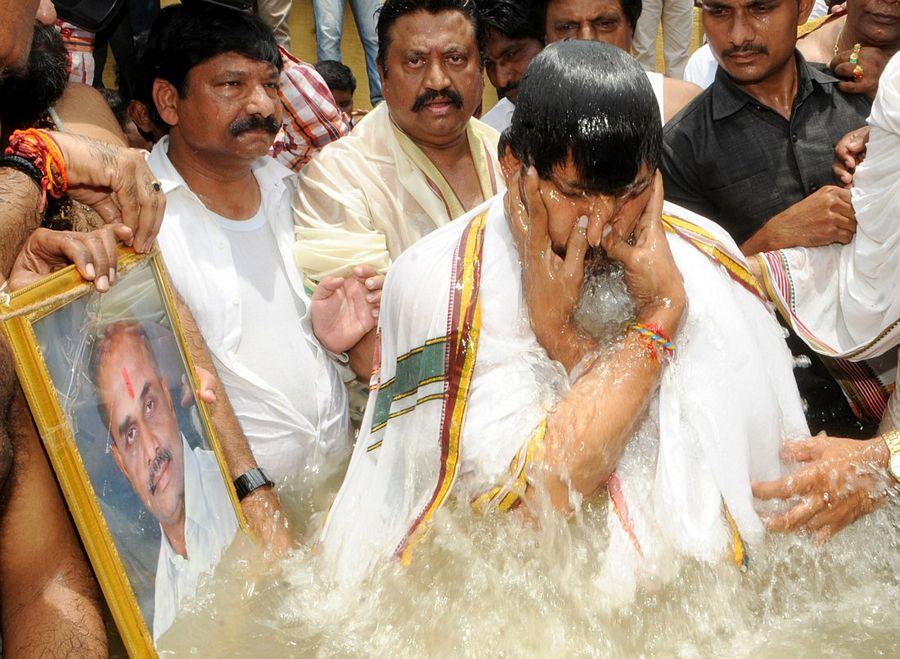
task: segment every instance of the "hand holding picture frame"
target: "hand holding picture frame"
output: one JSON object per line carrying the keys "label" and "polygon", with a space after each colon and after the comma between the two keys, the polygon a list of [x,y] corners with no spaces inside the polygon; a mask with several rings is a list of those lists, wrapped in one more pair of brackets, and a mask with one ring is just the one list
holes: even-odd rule
{"label": "hand holding picture frame", "polygon": [[17,372],[45,447],[117,627],[131,656],[155,656],[156,642],[171,625],[181,606],[195,594],[199,582],[212,572],[238,532],[247,528],[205,404],[193,396],[199,385],[178,318],[167,275],[158,252],[144,257],[122,248],[115,285],[102,296],[70,266],[0,301],[1,324],[15,357]]}

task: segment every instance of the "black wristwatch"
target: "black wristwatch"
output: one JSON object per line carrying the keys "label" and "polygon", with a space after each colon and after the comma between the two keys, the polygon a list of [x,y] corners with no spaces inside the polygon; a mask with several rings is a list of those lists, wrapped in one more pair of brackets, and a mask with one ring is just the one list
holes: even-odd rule
{"label": "black wristwatch", "polygon": [[246,472],[234,480],[234,485],[238,499],[241,501],[252,492],[262,487],[268,486],[273,488],[274,484],[261,468],[257,467]]}

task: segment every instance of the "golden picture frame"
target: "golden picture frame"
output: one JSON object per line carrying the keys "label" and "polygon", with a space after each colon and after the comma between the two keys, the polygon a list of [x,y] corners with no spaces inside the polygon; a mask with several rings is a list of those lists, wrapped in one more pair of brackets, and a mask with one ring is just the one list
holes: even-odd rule
{"label": "golden picture frame", "polygon": [[[131,657],[157,657],[156,640],[169,626],[178,610],[184,578],[197,580],[213,568],[237,534],[248,531],[206,404],[192,395],[198,388],[198,377],[178,317],[171,285],[158,251],[144,256],[120,247],[116,282],[102,295],[71,266],[0,299],[0,321],[15,359],[16,371],[59,484],[126,650]],[[156,572],[152,574],[155,551]]]}

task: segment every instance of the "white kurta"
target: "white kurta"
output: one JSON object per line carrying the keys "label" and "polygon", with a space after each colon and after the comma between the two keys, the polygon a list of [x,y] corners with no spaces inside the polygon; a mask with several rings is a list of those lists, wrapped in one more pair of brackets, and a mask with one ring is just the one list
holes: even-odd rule
{"label": "white kurta", "polygon": [[[801,338],[824,355],[852,360],[868,360],[884,388],[896,387],[897,347],[900,342],[900,183],[900,53],[893,56],[883,72],[869,119],[870,135],[865,159],[855,172],[852,199],[858,230],[850,244],[811,248],[793,248],[765,254],[760,261],[764,267],[770,293],[777,301]],[[900,404],[896,390],[883,420],[882,430],[900,425]]]}
{"label": "white kurta", "polygon": [[162,184],[166,199],[165,217],[158,237],[158,244],[174,286],[190,310],[212,355],[216,369],[257,461],[274,480],[283,480],[308,468],[321,469],[340,461],[349,449],[349,421],[346,389],[339,371],[313,334],[309,312],[309,300],[293,261],[293,224],[290,203],[293,192],[293,173],[272,159],[264,156],[254,163],[254,173],[260,185],[263,212],[274,234],[282,266],[286,272],[298,309],[294,320],[316,361],[317,370],[306,374],[309,396],[314,399],[318,412],[316,419],[308,419],[298,410],[297,405],[258,374],[259,367],[250,369],[238,359],[237,351],[242,335],[242,307],[239,280],[241,263],[236,261],[224,232],[200,200],[188,187],[168,158],[168,137],[164,137],[154,148],[147,163]]}
{"label": "white kurta", "polygon": [[[354,128],[351,134],[326,146],[300,172],[293,205],[296,227],[295,255],[297,266],[314,283],[326,276],[343,275],[354,265],[367,264],[384,273],[391,261],[423,236],[455,219],[466,212],[449,184],[421,150],[392,121],[387,103],[382,103],[364,117]],[[483,195],[486,200],[501,190],[503,183],[497,159],[497,131],[473,118],[468,122],[467,135],[470,151]]]}

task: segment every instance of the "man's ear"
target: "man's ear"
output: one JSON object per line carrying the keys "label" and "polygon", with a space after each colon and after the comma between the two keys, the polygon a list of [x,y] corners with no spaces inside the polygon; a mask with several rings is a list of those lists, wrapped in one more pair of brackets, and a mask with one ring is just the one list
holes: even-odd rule
{"label": "man's ear", "polygon": [[163,121],[170,126],[174,126],[178,124],[178,106],[179,94],[177,89],[169,82],[157,77],[154,81],[152,91],[152,97],[158,113]]}
{"label": "man's ear", "polygon": [[145,103],[135,100],[131,100],[127,107],[127,113],[129,117],[133,122],[137,128],[145,133],[153,133],[156,128],[149,115],[149,109]]}
{"label": "man's ear", "polygon": [[508,182],[515,172],[519,171],[522,166],[522,162],[512,152],[508,145],[504,145],[499,156],[499,162],[502,174],[507,181]]}

